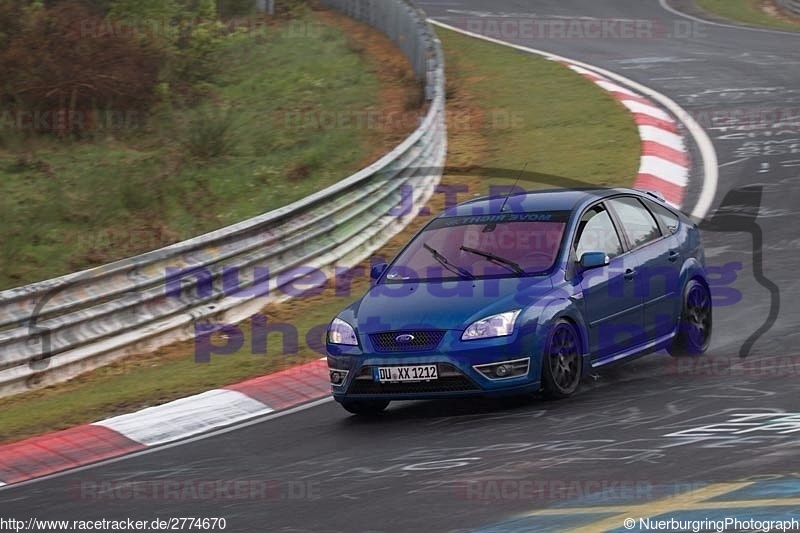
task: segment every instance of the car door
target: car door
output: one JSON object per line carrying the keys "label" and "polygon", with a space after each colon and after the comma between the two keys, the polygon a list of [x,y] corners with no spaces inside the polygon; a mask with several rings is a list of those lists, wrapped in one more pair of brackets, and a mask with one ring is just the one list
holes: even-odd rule
{"label": "car door", "polygon": [[608,200],[608,205],[619,221],[625,238],[638,265],[636,276],[636,291],[643,301],[643,327],[648,339],[652,340],[669,334],[675,326],[675,313],[676,297],[680,291],[679,273],[680,257],[671,234],[645,205],[642,199],[632,196],[621,196]]}
{"label": "car door", "polygon": [[658,241],[660,258],[658,264],[658,271],[648,275],[648,293],[654,297],[645,300],[645,324],[652,324],[650,329],[652,338],[657,338],[670,334],[674,329],[679,319],[682,297],[681,269],[685,258],[677,234],[680,224],[680,219],[676,214],[664,206],[645,198],[641,200],[647,209],[655,216],[661,231],[662,239]]}
{"label": "car door", "polygon": [[574,242],[574,255],[577,262],[585,252],[604,252],[610,260],[607,266],[581,272],[579,268],[573,281],[580,285],[585,320],[588,326],[589,348],[594,361],[608,360],[632,345],[641,341],[643,334],[642,298],[635,292],[635,276],[638,266],[635,257],[626,253],[624,241],[610,213],[603,203],[599,203],[589,208],[582,214]]}

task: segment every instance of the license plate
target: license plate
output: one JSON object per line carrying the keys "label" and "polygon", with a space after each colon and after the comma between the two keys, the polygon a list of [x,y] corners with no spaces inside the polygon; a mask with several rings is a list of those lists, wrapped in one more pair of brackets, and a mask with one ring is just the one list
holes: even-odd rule
{"label": "license plate", "polygon": [[422,365],[420,366],[409,366],[379,367],[376,371],[376,381],[383,382],[400,382],[438,380],[438,369],[436,365]]}

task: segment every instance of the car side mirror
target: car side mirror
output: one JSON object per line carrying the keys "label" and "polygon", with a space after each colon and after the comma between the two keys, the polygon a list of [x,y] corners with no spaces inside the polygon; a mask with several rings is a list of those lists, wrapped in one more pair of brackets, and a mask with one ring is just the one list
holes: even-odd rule
{"label": "car side mirror", "polygon": [[370,272],[370,277],[374,280],[378,280],[385,271],[388,267],[388,263],[379,263],[372,266]]}
{"label": "car side mirror", "polygon": [[610,259],[608,255],[602,252],[586,252],[581,257],[579,262],[581,267],[585,270],[597,268],[609,265]]}

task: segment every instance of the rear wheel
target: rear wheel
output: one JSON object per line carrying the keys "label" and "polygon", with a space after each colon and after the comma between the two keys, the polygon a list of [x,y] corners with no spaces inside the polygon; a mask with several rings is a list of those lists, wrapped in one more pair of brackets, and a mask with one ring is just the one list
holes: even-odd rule
{"label": "rear wheel", "polygon": [[689,281],[684,291],[681,314],[677,334],[668,350],[672,356],[695,356],[704,353],[709,347],[713,325],[711,296],[707,287],[702,283],[694,279]]}
{"label": "rear wheel", "polygon": [[547,343],[542,366],[542,380],[545,396],[552,399],[559,399],[571,396],[577,389],[580,382],[582,370],[582,361],[579,338],[575,328],[569,321],[561,320],[554,326]]}
{"label": "rear wheel", "polygon": [[341,402],[342,407],[349,412],[358,415],[373,416],[380,413],[386,409],[390,402],[389,400],[345,400]]}

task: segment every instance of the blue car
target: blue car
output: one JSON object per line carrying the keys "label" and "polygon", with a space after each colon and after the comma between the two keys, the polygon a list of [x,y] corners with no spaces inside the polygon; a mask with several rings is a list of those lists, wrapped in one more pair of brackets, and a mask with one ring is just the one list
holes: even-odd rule
{"label": "blue car", "polygon": [[390,264],[373,264],[371,289],[331,321],[327,337],[328,363],[333,396],[346,410],[358,414],[375,414],[386,408],[390,401],[542,392],[549,398],[565,398],[576,392],[582,378],[594,368],[666,348],[672,355],[699,354],[708,348],[712,330],[712,306],[700,233],[693,221],[652,192],[626,189],[544,190],[473,200],[449,209],[422,228]]}

